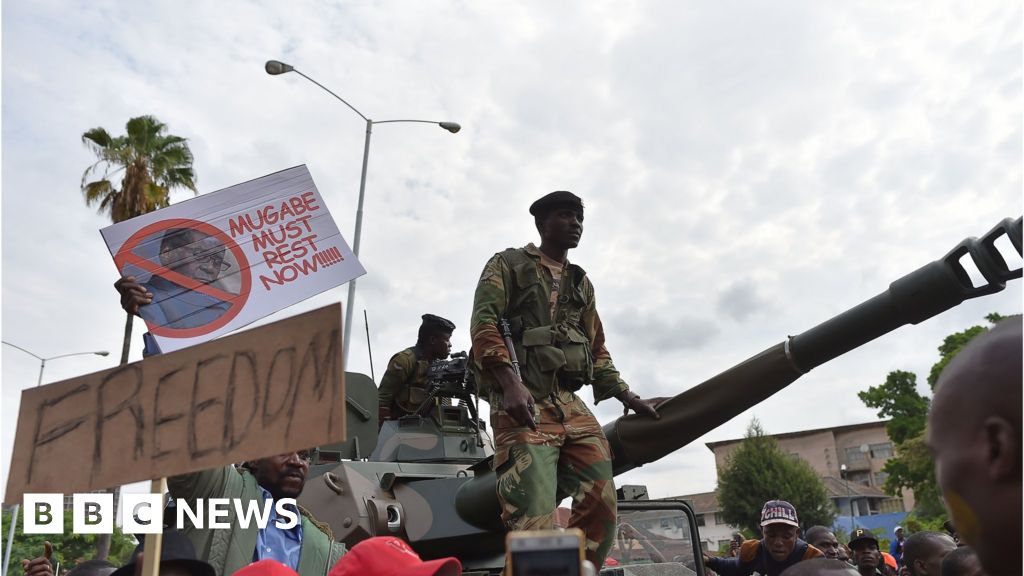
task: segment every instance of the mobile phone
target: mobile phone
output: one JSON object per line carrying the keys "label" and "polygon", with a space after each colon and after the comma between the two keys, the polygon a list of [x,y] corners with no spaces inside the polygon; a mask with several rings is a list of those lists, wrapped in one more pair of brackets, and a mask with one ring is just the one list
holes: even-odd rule
{"label": "mobile phone", "polygon": [[510,532],[506,538],[506,567],[508,576],[581,576],[584,556],[584,535],[577,527],[565,530],[521,531]]}

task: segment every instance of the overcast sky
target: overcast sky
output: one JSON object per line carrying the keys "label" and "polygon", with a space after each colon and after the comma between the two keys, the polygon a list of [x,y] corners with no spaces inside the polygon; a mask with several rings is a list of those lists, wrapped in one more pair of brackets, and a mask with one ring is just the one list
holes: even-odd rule
{"label": "overcast sky", "polygon": [[[493,252],[537,239],[528,204],[549,191],[567,188],[582,196],[587,207],[585,237],[569,259],[585,267],[594,283],[611,353],[626,380],[643,396],[673,395],[880,292],[891,282],[1022,210],[1022,18],[1020,2],[629,1],[531,2],[263,2],[7,0],[2,11],[2,337],[41,356],[110,349],[110,357],[76,356],[47,364],[45,383],[112,367],[119,357],[124,320],[112,285],[118,274],[97,230],[109,222],[82,203],[79,179],[94,159],[80,141],[81,133],[99,125],[119,135],[130,117],[152,113],[190,143],[203,193],[305,163],[345,237],[352,241],[365,123],[353,112],[299,75],[267,76],[264,61],[282,59],[332,89],[373,120],[409,118],[458,121],[464,128],[456,136],[427,124],[377,125],[371,146],[361,256],[368,273],[359,283],[350,370],[369,373],[363,311],[367,311],[378,378],[391,354],[413,344],[421,313],[435,313],[455,321],[454,350],[468,349],[472,293],[481,268]],[[618,478],[617,483],[646,483],[655,497],[715,489],[714,458],[703,442],[740,437],[753,415],[772,433],[865,422],[877,417],[855,395],[899,368],[926,375],[944,335],[981,323],[988,312],[1021,312],[1021,282],[996,295],[969,302],[918,326],[909,326],[819,368],[783,391],[671,456]],[[6,483],[20,390],[35,385],[40,362],[5,345],[2,353],[3,479]],[[271,321],[346,298],[341,286],[273,316]],[[596,407],[602,423],[621,411],[611,402]],[[140,359],[142,325],[137,322],[132,357]]]}

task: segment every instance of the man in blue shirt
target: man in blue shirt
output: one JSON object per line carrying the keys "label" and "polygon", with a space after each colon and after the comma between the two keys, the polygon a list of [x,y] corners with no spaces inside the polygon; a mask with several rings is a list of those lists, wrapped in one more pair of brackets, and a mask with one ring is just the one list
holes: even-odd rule
{"label": "man in blue shirt", "polygon": [[186,526],[183,531],[193,543],[199,557],[212,565],[219,576],[228,576],[252,562],[264,559],[273,559],[296,570],[302,576],[327,576],[330,569],[344,553],[345,545],[335,541],[329,527],[318,522],[304,509],[295,509],[299,522],[288,528],[277,527],[277,512],[274,501],[283,498],[296,498],[303,489],[310,459],[307,450],[282,454],[249,462],[239,469],[229,466],[169,478],[168,484],[172,497],[185,499],[192,507],[197,499],[224,498],[238,498],[245,509],[253,502],[262,510],[265,505],[271,507],[270,520],[263,530],[252,524],[244,528],[232,506],[227,517],[232,529],[215,529]]}
{"label": "man in blue shirt", "polygon": [[904,563],[903,562],[904,544],[905,540],[903,528],[897,525],[894,529],[894,533],[895,537],[891,543],[889,553],[896,559],[897,565],[902,567]]}

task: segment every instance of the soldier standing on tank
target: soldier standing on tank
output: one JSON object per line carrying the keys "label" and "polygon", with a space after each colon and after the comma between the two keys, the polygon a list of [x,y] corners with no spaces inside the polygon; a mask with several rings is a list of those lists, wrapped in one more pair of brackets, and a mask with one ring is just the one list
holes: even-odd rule
{"label": "soldier standing on tank", "polygon": [[389,360],[388,367],[382,378],[378,391],[379,425],[388,420],[415,413],[427,396],[427,370],[431,362],[447,358],[451,351],[451,336],[455,328],[455,324],[444,318],[430,314],[423,314],[416,345],[396,354]]}
{"label": "soldier standing on tank", "polygon": [[[582,268],[566,261],[568,250],[577,247],[582,234],[583,206],[580,198],[568,191],[549,193],[529,207],[542,241],[539,248],[532,243],[521,249],[508,249],[493,256],[486,264],[476,289],[471,324],[473,357],[481,394],[488,395],[496,450],[493,462],[504,524],[511,530],[552,529],[557,502],[570,495],[574,501],[568,526],[581,528],[586,537],[586,557],[600,568],[615,538],[616,502],[609,446],[599,423],[576,393],[583,385],[592,385],[595,403],[616,397],[626,409],[657,418],[654,406],[658,400],[645,400],[630,390],[615,367],[605,346],[605,334],[595,306],[594,289]],[[506,319],[522,377],[517,375],[498,325]]]}

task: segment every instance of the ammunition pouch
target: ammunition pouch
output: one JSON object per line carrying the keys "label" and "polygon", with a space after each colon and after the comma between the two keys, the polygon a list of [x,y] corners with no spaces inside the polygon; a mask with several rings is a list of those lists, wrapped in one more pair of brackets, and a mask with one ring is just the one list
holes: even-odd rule
{"label": "ammunition pouch", "polygon": [[543,326],[528,329],[523,331],[521,340],[525,358],[520,358],[521,369],[525,366],[523,377],[524,381],[530,383],[531,392],[537,397],[544,397],[559,388],[574,392],[593,381],[593,360],[587,338],[577,329],[561,325],[557,327]]}
{"label": "ammunition pouch", "polygon": [[582,386],[591,384],[593,380],[594,359],[588,338],[577,328],[560,324],[554,333],[554,337],[556,344],[561,350],[565,358],[565,363],[559,374],[559,381],[562,387],[573,392],[579,390]]}

